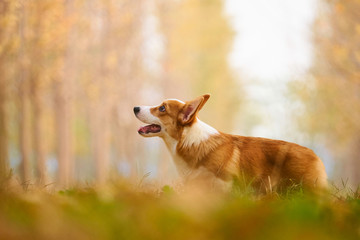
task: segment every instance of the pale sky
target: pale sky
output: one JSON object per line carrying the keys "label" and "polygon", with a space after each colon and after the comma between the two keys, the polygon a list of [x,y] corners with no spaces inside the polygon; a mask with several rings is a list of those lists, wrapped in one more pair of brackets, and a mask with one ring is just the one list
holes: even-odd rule
{"label": "pale sky", "polygon": [[232,66],[239,74],[245,89],[247,108],[238,119],[245,118],[245,122],[258,121],[252,129],[234,129],[239,134],[250,135],[274,138],[283,138],[294,141],[297,136],[290,134],[289,125],[291,104],[286,97],[287,83],[293,79],[301,77],[310,67],[312,58],[311,41],[311,25],[316,13],[316,0],[303,0],[299,1],[291,0],[226,0],[226,9],[236,33],[233,50],[229,59]]}
{"label": "pale sky", "polygon": [[226,10],[237,33],[234,44],[234,48],[230,58],[233,66],[240,69],[244,74],[251,78],[272,79],[286,78],[305,70],[310,65],[311,55],[309,30],[315,14],[316,6],[316,0],[303,0],[299,1],[291,0],[226,0]]}

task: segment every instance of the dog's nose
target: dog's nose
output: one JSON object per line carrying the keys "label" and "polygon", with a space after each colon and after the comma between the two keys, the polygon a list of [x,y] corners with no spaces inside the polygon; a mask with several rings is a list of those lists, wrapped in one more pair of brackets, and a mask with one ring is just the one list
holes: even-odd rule
{"label": "dog's nose", "polygon": [[136,114],[140,111],[140,107],[134,107],[133,112],[134,110],[135,115]]}

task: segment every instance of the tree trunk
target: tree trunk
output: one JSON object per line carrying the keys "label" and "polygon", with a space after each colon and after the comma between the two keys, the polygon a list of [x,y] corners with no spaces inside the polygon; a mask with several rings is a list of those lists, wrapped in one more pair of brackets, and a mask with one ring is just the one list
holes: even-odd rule
{"label": "tree trunk", "polygon": [[43,103],[39,89],[35,89],[34,92],[33,103],[35,120],[34,121],[34,146],[36,165],[36,175],[38,185],[43,185],[46,181],[46,147],[44,131],[45,123],[43,107]]}
{"label": "tree trunk", "polygon": [[26,17],[25,12],[24,1],[21,6],[21,13],[19,30],[20,34],[20,57],[19,55],[20,63],[20,69],[19,84],[20,96],[19,109],[20,113],[19,130],[19,141],[21,157],[20,172],[22,181],[25,187],[30,179],[30,155],[31,151],[30,142],[31,109],[30,111],[31,106],[29,96],[30,89],[29,88],[28,73],[27,75],[28,69],[26,65],[25,44],[25,37],[24,37]]}
{"label": "tree trunk", "polygon": [[0,59],[0,182],[1,182],[6,178],[8,169],[8,154],[7,131],[6,110],[5,106],[6,98],[6,84],[5,79],[4,72],[1,65],[2,63],[2,59]]}
{"label": "tree trunk", "polygon": [[[351,181],[353,187],[358,187],[360,183],[360,135],[356,135],[358,136],[354,138],[353,146],[350,151],[351,151],[350,156],[351,154],[350,160],[348,164],[350,167],[349,171],[346,173],[345,171],[345,174],[349,174],[350,176],[350,183]],[[353,134],[357,134],[359,132],[357,132]]]}
{"label": "tree trunk", "polygon": [[[5,54],[1,55],[0,56],[0,181],[4,180],[6,176],[7,172],[7,161],[8,155],[7,148],[7,129],[5,104],[6,98],[6,73],[4,65],[6,60],[5,58]],[[1,3],[0,6],[0,16],[4,16],[7,10],[7,8],[6,3]],[[0,28],[0,45],[2,45],[2,38],[5,33]]]}
{"label": "tree trunk", "polygon": [[62,187],[68,187],[72,181],[72,167],[71,134],[71,121],[70,106],[69,95],[67,95],[69,90],[67,86],[67,80],[63,79],[56,84],[56,126],[57,146],[58,168],[58,184]]}
{"label": "tree trunk", "polygon": [[30,123],[31,119],[30,110],[30,103],[28,95],[28,84],[25,78],[23,78],[21,89],[20,112],[20,128],[19,126],[20,134],[20,144],[21,162],[20,169],[22,182],[26,185],[30,179],[30,154],[31,150],[30,143],[30,130],[31,128]]}
{"label": "tree trunk", "polygon": [[[57,146],[58,168],[58,185],[62,187],[69,187],[73,182],[74,175],[73,150],[72,145],[73,141],[72,136],[72,95],[73,91],[71,82],[73,78],[72,69],[74,56],[71,47],[72,42],[71,33],[71,26],[67,26],[69,28],[63,36],[63,41],[68,42],[58,52],[59,56],[58,57],[61,64],[59,75],[55,85],[56,89],[55,95],[56,109],[56,124]],[[73,1],[64,0],[63,3],[65,6],[63,16],[65,22],[72,17],[73,11]]]}

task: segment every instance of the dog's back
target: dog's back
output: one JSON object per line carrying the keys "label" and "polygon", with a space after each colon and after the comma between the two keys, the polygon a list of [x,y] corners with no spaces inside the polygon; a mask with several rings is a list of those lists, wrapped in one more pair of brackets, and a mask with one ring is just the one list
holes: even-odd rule
{"label": "dog's back", "polygon": [[235,145],[239,150],[240,154],[239,159],[239,170],[245,174],[249,174],[254,180],[254,184],[259,185],[262,187],[275,187],[279,188],[286,187],[293,184],[301,184],[305,187],[310,188],[316,187],[325,188],[327,184],[325,168],[323,164],[316,154],[311,150],[305,147],[292,143],[278,140],[274,140],[262,138],[248,137],[232,136]]}
{"label": "dog's back", "polygon": [[257,188],[262,190],[273,189],[281,189],[296,184],[300,184],[307,188],[326,188],[327,184],[325,169],[323,164],[313,151],[305,147],[293,143],[277,140],[263,138],[238,136],[222,133],[213,135],[197,145],[184,146],[180,143],[177,149],[179,156],[190,166],[195,169],[201,169],[202,167],[212,172],[214,176],[228,182],[235,177],[244,177]]}

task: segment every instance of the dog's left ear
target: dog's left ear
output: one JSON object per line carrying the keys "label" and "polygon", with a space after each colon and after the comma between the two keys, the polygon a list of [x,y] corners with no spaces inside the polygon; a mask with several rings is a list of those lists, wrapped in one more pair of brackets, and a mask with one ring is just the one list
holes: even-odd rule
{"label": "dog's left ear", "polygon": [[198,112],[202,108],[209,98],[210,96],[209,94],[205,94],[185,103],[185,105],[182,110],[179,114],[179,121],[184,125],[191,123],[195,118]]}

